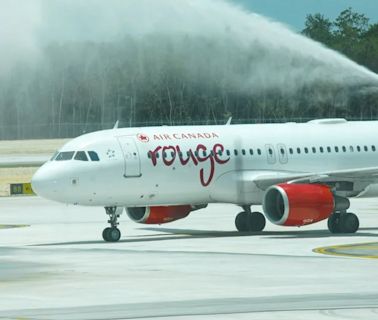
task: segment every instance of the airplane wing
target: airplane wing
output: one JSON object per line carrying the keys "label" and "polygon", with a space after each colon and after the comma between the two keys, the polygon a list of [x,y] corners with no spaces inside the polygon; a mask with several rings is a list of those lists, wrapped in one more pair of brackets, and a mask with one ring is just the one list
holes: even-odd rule
{"label": "airplane wing", "polygon": [[326,183],[349,182],[359,182],[365,185],[368,185],[374,183],[378,183],[378,167],[370,167],[368,168],[363,168],[332,171],[316,173],[275,172],[264,173],[262,172],[253,179],[253,181],[260,189],[264,190],[273,185],[281,183]]}

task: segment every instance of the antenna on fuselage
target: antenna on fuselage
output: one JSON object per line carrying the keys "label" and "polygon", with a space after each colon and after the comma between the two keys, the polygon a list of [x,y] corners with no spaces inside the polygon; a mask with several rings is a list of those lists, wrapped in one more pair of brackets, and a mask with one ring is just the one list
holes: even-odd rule
{"label": "antenna on fuselage", "polygon": [[117,120],[113,128],[113,129],[117,129],[119,125],[119,120]]}
{"label": "antenna on fuselage", "polygon": [[230,125],[232,120],[232,117],[228,117],[230,118],[228,119],[225,125]]}

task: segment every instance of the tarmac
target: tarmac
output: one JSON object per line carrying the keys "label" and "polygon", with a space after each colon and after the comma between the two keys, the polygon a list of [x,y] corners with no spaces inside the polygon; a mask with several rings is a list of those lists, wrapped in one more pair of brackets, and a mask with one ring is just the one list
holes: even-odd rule
{"label": "tarmac", "polygon": [[353,199],[351,211],[359,215],[361,227],[357,234],[349,235],[333,235],[327,230],[326,221],[302,228],[286,228],[269,224],[263,232],[254,234],[241,234],[235,231],[234,216],[241,211],[237,206],[216,204],[192,213],[185,219],[168,224],[155,226],[135,224],[124,214],[120,218],[121,240],[117,243],[105,243],[100,236],[108,218],[102,208],[69,206],[44,200],[38,197],[2,197],[0,201],[0,301],[0,319],[237,319],[376,319],[378,315],[378,259],[378,199]]}

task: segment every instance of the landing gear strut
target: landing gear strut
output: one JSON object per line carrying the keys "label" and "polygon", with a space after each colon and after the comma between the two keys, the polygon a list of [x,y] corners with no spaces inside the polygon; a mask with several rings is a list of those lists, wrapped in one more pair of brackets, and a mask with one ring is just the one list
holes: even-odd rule
{"label": "landing gear strut", "polygon": [[263,230],[265,226],[266,222],[266,220],[263,214],[259,212],[251,212],[250,206],[243,206],[244,211],[238,214],[235,219],[235,225],[238,231],[243,232],[259,232]]}
{"label": "landing gear strut", "polygon": [[119,226],[118,219],[122,213],[123,209],[121,206],[121,208],[113,207],[105,207],[106,214],[110,216],[109,217],[108,223],[112,226],[104,229],[102,235],[104,240],[108,242],[116,242],[120,239],[121,235],[121,231],[117,228],[118,224]]}

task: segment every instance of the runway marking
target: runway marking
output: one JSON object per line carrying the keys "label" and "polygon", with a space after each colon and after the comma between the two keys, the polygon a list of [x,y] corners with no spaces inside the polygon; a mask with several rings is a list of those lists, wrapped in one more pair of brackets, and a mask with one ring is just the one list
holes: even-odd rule
{"label": "runway marking", "polygon": [[339,245],[324,247],[317,248],[313,249],[313,252],[324,254],[326,255],[341,256],[360,258],[371,259],[378,259],[378,242],[370,242],[368,243],[349,244],[343,245]]}
{"label": "runway marking", "polygon": [[31,225],[1,225],[0,223],[0,230],[3,229],[8,229],[17,228],[28,227]]}

